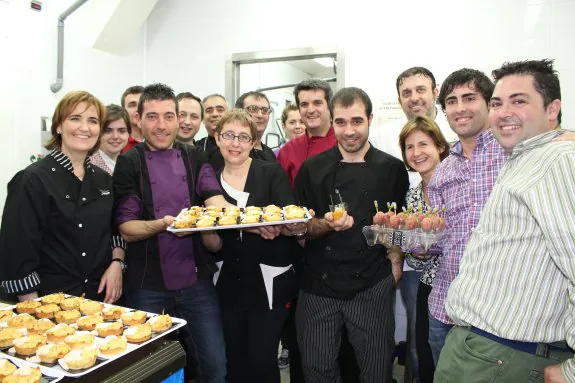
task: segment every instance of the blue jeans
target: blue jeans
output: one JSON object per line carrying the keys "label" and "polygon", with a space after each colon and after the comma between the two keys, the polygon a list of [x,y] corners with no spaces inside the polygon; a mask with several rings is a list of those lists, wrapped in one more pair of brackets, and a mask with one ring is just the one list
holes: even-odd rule
{"label": "blue jeans", "polygon": [[194,354],[194,358],[198,363],[199,383],[226,383],[226,367],[225,346],[218,300],[214,286],[210,280],[199,280],[195,286],[175,291],[158,291],[142,289],[131,290],[126,292],[127,306],[149,312],[160,313],[164,310],[171,315],[185,319],[187,323],[187,329],[191,338]]}
{"label": "blue jeans", "polygon": [[421,272],[417,271],[407,271],[404,272],[399,286],[402,299],[406,310],[407,322],[407,332],[408,352],[410,357],[412,374],[416,382],[420,382],[418,375],[419,369],[417,356],[416,339],[415,331],[416,325],[417,294],[420,282]]}
{"label": "blue jeans", "polygon": [[446,324],[434,318],[430,312],[429,317],[429,337],[428,339],[431,349],[435,366],[437,367],[441,351],[445,343],[446,338],[449,332],[453,327],[453,325]]}

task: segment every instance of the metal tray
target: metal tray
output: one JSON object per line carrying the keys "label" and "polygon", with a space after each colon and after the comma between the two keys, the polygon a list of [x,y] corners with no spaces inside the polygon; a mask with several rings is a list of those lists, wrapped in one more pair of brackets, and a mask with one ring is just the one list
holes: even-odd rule
{"label": "metal tray", "polygon": [[[245,229],[265,226],[269,226],[282,225],[296,223],[301,223],[309,221],[312,217],[307,208],[302,208],[305,210],[305,214],[304,218],[300,219],[293,219],[289,220],[285,219],[284,213],[282,211],[282,216],[283,220],[279,221],[269,222],[265,222],[261,221],[257,223],[247,224],[226,225],[220,226],[216,224],[214,226],[195,228],[187,228],[177,229],[172,226],[168,227],[167,230],[173,233],[178,233],[195,232],[208,231],[230,229]],[[183,209],[181,213],[188,209]]]}
{"label": "metal tray", "polygon": [[[5,358],[15,362],[15,364],[20,363],[39,367],[43,373],[46,372],[46,376],[51,379],[57,378],[61,379],[65,376],[74,377],[80,377],[106,365],[112,361],[117,359],[137,349],[157,340],[157,339],[175,331],[180,328],[186,325],[187,322],[183,319],[172,317],[172,327],[160,333],[153,332],[152,337],[148,340],[139,344],[129,343],[126,351],[115,355],[104,355],[99,352],[95,365],[87,369],[81,370],[67,370],[62,368],[58,362],[54,366],[50,367],[41,363],[35,363],[28,360],[31,357],[26,357],[15,354],[11,354],[8,349],[0,350],[0,358]],[[98,345],[104,340],[96,335],[95,345]],[[147,319],[158,314],[147,312]],[[5,307],[15,310],[16,305]],[[123,307],[128,311],[134,311],[134,309]],[[45,382],[54,382],[57,380],[45,380]],[[72,296],[66,295],[67,298]],[[40,300],[41,298],[35,299]]]}

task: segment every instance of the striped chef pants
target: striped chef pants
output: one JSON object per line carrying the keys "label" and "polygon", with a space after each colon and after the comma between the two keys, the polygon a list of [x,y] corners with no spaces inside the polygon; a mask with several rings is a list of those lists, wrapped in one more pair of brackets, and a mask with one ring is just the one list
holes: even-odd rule
{"label": "striped chef pants", "polygon": [[301,350],[303,370],[306,382],[315,383],[342,383],[337,360],[341,342],[342,328],[345,324],[359,366],[361,383],[386,383],[392,381],[392,355],[394,351],[394,330],[393,297],[394,291],[393,278],[391,275],[372,287],[359,293],[351,301],[320,296],[303,292],[300,293],[296,315],[297,337]]}

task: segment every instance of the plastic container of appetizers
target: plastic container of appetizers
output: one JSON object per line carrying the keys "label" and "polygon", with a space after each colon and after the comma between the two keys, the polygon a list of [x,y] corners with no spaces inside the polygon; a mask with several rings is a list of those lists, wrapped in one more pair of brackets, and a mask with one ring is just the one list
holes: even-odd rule
{"label": "plastic container of appetizers", "polygon": [[435,253],[439,252],[435,245],[442,241],[445,235],[444,231],[433,231],[425,232],[420,228],[410,230],[404,229],[394,229],[378,225],[372,225],[363,227],[362,232],[366,239],[368,245],[373,246],[379,244],[389,247],[394,246],[399,246],[404,252],[425,253]]}

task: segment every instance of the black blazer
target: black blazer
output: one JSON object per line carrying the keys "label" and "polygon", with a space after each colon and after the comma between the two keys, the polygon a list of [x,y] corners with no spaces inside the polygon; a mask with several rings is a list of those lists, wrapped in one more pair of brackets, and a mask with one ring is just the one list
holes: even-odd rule
{"label": "black blazer", "polygon": [[[301,248],[295,239],[281,235],[273,240],[266,240],[255,234],[237,230],[222,230],[218,232],[223,241],[222,249],[214,255],[217,262],[223,261],[216,287],[222,305],[249,308],[269,308],[269,304],[262,274],[260,264],[278,267],[293,265],[301,256]],[[259,206],[264,207],[270,204],[274,204],[281,207],[294,203],[293,193],[288,179],[279,164],[266,162],[254,159],[250,167],[243,192],[249,192],[248,206]],[[273,287],[273,307],[283,305],[292,300],[297,291],[297,282],[294,267],[274,278]],[[233,205],[237,202],[223,190],[225,199]],[[221,169],[217,174],[218,180],[221,184]]]}

